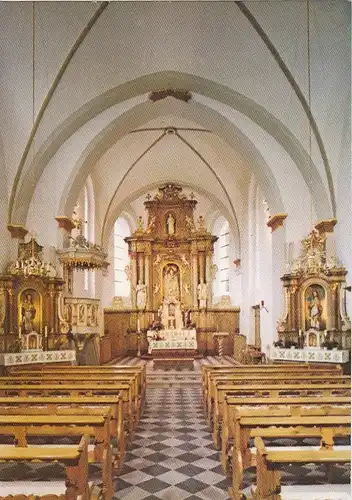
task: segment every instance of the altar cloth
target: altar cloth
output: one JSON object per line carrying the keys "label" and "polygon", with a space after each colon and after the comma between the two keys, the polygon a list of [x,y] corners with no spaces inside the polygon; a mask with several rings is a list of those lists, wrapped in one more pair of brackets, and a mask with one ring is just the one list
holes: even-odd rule
{"label": "altar cloth", "polygon": [[195,339],[191,339],[193,340],[170,340],[172,341],[166,340],[151,340],[149,344],[149,346],[151,350],[156,349],[188,349],[196,350],[197,348],[197,343]]}
{"label": "altar cloth", "polygon": [[[154,349],[189,349],[196,350],[197,348],[196,329],[191,329],[189,330],[185,329],[183,330],[162,330],[158,331],[148,330],[147,335],[149,346],[149,353]],[[155,339],[155,335],[161,338],[159,340]]]}

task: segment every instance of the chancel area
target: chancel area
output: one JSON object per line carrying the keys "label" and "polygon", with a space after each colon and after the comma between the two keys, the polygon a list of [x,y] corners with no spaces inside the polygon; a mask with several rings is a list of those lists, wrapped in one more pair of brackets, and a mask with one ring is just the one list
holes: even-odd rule
{"label": "chancel area", "polygon": [[351,3],[342,0],[199,2],[0,2],[0,103],[1,109],[0,152],[0,500],[228,500],[349,500],[350,493],[352,253],[350,107],[351,64],[350,49]]}

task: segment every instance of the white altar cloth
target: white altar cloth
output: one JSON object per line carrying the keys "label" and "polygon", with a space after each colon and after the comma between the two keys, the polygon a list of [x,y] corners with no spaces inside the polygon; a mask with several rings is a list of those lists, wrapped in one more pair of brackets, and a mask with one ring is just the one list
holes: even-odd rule
{"label": "white altar cloth", "polygon": [[149,346],[151,350],[156,349],[165,349],[163,350],[172,349],[190,349],[194,350],[197,349],[197,344],[196,340],[181,340],[169,341],[157,340],[154,340],[150,341]]}
{"label": "white altar cloth", "polygon": [[337,363],[344,363],[348,362],[349,358],[349,350],[327,350],[314,348],[296,349],[292,349],[271,347],[270,359],[275,360],[297,361],[310,362]]}
{"label": "white altar cloth", "polygon": [[29,351],[15,353],[4,353],[0,354],[0,366],[12,366],[30,364],[44,363],[48,363],[69,362],[74,363],[76,359],[76,351],[72,350],[66,350],[44,351],[33,350]]}
{"label": "white altar cloth", "polygon": [[[150,354],[153,349],[192,349],[196,350],[197,348],[196,329],[191,329],[189,330],[185,329],[183,330],[162,330],[158,331],[148,330],[147,335],[149,346],[149,350]],[[155,340],[154,338],[157,334],[160,340]]]}

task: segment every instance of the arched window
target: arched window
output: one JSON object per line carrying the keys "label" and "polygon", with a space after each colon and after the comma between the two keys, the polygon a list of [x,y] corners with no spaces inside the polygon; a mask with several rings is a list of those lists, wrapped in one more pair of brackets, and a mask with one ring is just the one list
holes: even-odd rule
{"label": "arched window", "polygon": [[[89,220],[89,201],[87,184],[85,184],[84,189],[84,221],[86,221],[83,226],[83,234],[84,236],[88,241],[89,237],[89,232],[88,228]],[[85,291],[89,291],[89,270],[85,268],[84,273],[84,287]]]}
{"label": "arched window", "polygon": [[113,243],[114,247],[114,275],[115,295],[126,297],[130,295],[130,285],[125,272],[125,267],[129,264],[128,245],[124,240],[124,238],[130,236],[130,229],[126,219],[121,217],[116,220],[114,227]]}
{"label": "arched window", "polygon": [[229,292],[229,226],[228,221],[225,221],[221,228],[218,242],[219,246],[219,262],[220,266],[219,268],[220,284],[221,294],[225,294]]}
{"label": "arched window", "polygon": [[216,236],[218,236],[218,239],[214,247],[214,262],[217,266],[218,270],[216,277],[214,292],[216,296],[228,295],[230,290],[229,283],[230,260],[229,257],[229,248],[230,239],[229,224],[227,220],[222,217],[215,222],[213,231]]}

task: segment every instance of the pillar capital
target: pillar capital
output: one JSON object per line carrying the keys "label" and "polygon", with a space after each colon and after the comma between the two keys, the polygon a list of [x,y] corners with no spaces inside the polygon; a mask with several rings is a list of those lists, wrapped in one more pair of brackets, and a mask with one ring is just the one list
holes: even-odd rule
{"label": "pillar capital", "polygon": [[270,217],[268,221],[267,220],[267,225],[270,229],[271,227],[271,232],[273,232],[280,227],[284,225],[283,224],[288,215],[287,213],[279,213]]}
{"label": "pillar capital", "polygon": [[70,218],[67,216],[56,216],[55,219],[58,223],[60,229],[63,229],[69,233],[75,228],[75,225],[71,218]]}
{"label": "pillar capital", "polygon": [[327,220],[323,220],[315,224],[315,229],[316,229],[321,233],[333,233],[334,229],[335,224],[336,226],[337,220],[338,219],[325,219]]}
{"label": "pillar capital", "polygon": [[11,234],[11,237],[23,240],[27,234],[29,232],[28,231],[24,226],[20,225],[13,224],[9,224],[8,223],[7,228]]}

